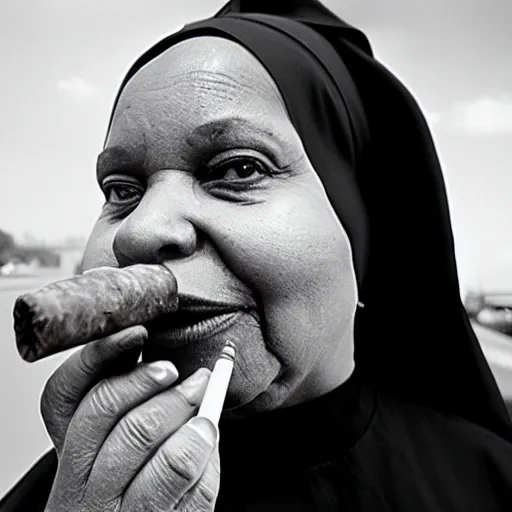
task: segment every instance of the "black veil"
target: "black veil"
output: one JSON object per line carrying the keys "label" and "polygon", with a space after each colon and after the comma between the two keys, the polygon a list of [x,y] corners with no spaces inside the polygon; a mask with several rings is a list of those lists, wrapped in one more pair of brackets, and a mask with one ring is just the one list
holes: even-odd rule
{"label": "black veil", "polygon": [[[231,0],[212,18],[187,25],[179,32],[162,40],[140,57],[126,75],[118,94],[136,71],[178,41],[201,34],[222,35],[235,40],[253,52],[268,69],[287,100],[287,105],[313,165],[319,174],[335,210],[346,228],[352,243],[360,297],[365,306],[358,311],[356,322],[356,365],[381,388],[386,388],[410,401],[466,418],[512,441],[512,429],[504,402],[461,302],[450,217],[444,181],[438,157],[427,123],[414,97],[395,76],[374,58],[370,44],[364,33],[341,20],[316,0]],[[296,92],[296,76],[280,71],[286,60],[279,52],[292,51],[277,45],[291,39],[313,52],[337,84],[347,107],[335,110],[339,118],[348,115],[350,127],[342,123],[341,134],[326,141],[317,137],[318,130],[307,130],[302,120],[308,118],[308,110],[293,108],[295,94],[304,98],[304,92]],[[355,173],[337,172],[339,165],[327,168],[320,154],[330,154],[332,163],[355,160],[342,141],[348,135],[354,136],[358,159]],[[321,45],[319,37],[331,44]]]}
{"label": "black veil", "polygon": [[[460,416],[512,441],[512,429],[505,405],[461,302],[448,204],[442,172],[429,129],[416,101],[400,81],[373,57],[371,46],[364,33],[341,20],[316,0],[232,0],[213,17],[187,26],[156,44],[139,58],[126,75],[120,91],[136,71],[178,41],[197,35],[220,35],[233,39],[252,51],[269,70],[284,96],[293,121],[334,208],[352,241],[360,298],[366,305],[356,313],[356,367],[378,386],[410,402],[422,404],[447,414]],[[311,110],[293,108],[305,91],[294,91],[294,76],[278,71],[278,63],[286,65],[285,45],[266,45],[262,34],[282,43],[288,40],[290,53],[298,50],[313,52],[319,61],[307,66],[322,64],[325,82],[314,85],[331,102],[336,113],[322,132],[326,138],[319,147],[317,130],[308,130],[306,122]],[[24,510],[43,511],[57,467],[56,450],[49,450],[26,474],[0,502],[2,512]],[[340,172],[340,165],[330,164],[350,163],[351,172]],[[324,123],[329,112],[315,120]],[[332,92],[337,86],[340,98]],[[327,153],[332,160],[321,160]]]}
{"label": "black veil", "polygon": [[330,42],[351,74],[363,103],[371,140],[370,157],[358,180],[369,221],[370,240],[368,261],[360,296],[366,307],[358,312],[356,328],[356,363],[380,385],[392,388],[395,393],[442,411],[462,416],[510,440],[512,436],[511,424],[501,395],[461,302],[450,216],[444,181],[437,153],[426,121],[415,99],[400,81],[373,57],[371,46],[364,33],[341,20],[317,0],[233,0],[222,8],[216,16],[248,16],[252,13],[280,16],[306,24]]}

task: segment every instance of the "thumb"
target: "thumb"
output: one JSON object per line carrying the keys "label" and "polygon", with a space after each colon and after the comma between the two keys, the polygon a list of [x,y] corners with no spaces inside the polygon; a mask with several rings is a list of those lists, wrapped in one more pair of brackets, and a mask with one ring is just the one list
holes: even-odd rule
{"label": "thumb", "polygon": [[147,336],[147,330],[141,326],[136,326],[119,332],[105,338],[88,343],[80,350],[74,353],[58,367],[48,380],[41,395],[40,406],[40,412],[49,435],[53,442],[58,454],[60,453],[69,424],[81,401],[93,386],[108,376],[126,372],[135,366],[139,357],[143,343]]}

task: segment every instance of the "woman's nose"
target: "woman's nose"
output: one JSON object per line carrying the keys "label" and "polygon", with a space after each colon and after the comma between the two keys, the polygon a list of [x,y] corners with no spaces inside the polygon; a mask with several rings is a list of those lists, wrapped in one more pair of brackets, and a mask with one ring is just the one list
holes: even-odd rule
{"label": "woman's nose", "polygon": [[169,203],[173,200],[168,198],[160,205],[158,200],[152,201],[145,197],[135,210],[123,221],[114,238],[113,245],[114,254],[120,266],[125,266],[138,263],[157,263],[162,261],[189,257],[196,252],[198,241],[196,229],[192,222],[184,216],[184,212],[175,206],[170,207]]}

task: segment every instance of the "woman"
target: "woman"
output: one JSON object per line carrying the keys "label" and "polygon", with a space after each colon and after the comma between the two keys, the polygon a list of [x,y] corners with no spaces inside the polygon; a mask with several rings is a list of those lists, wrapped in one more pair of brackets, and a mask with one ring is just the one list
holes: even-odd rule
{"label": "woman", "polygon": [[[295,2],[232,1],[213,18],[190,25],[151,48],[130,70],[116,99],[104,149],[98,160],[98,181],[107,199],[84,256],[84,269],[165,261],[176,275],[180,292],[197,296],[198,304],[236,311],[224,328],[168,329],[154,336],[139,325],[86,347],[63,364],[49,381],[42,396],[42,415],[56,448],[44,456],[3,500],[1,510],[94,511],[127,510],[346,511],[508,511],[512,503],[512,430],[501,398],[460,302],[451,229],[442,175],[428,129],[415,101],[399,82],[373,58],[367,39],[316,1]],[[215,355],[228,338],[238,345],[237,359],[218,438],[211,424],[193,421]],[[437,317],[423,318],[431,303],[436,304]],[[393,322],[397,302],[401,307],[400,322]],[[144,364],[134,367],[142,346]]]}

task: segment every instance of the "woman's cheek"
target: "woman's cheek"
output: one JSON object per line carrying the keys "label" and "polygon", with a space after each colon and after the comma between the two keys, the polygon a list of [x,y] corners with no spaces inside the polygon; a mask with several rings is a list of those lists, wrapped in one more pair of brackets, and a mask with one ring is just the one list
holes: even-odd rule
{"label": "woman's cheek", "polygon": [[119,266],[116,259],[112,248],[117,226],[110,224],[104,219],[100,217],[94,226],[85,248],[82,263],[82,271],[101,266]]}
{"label": "woman's cheek", "polygon": [[[307,201],[300,209],[295,201],[291,202],[282,201],[286,204],[272,204],[267,208],[256,206],[243,215],[231,215],[224,217],[224,233],[216,243],[227,265],[246,284],[265,296],[302,294],[319,285],[324,286],[333,281],[345,267],[350,268],[351,256],[348,240],[337,222],[328,211],[322,212],[322,208],[308,208]],[[227,218],[233,219],[231,226],[226,223]]]}

